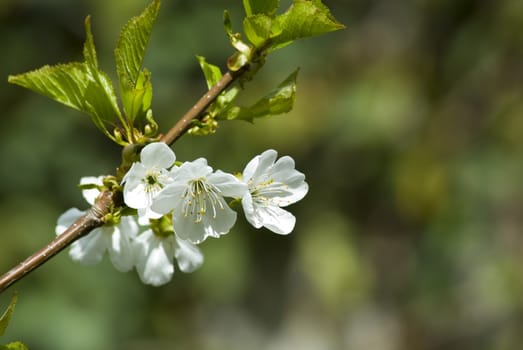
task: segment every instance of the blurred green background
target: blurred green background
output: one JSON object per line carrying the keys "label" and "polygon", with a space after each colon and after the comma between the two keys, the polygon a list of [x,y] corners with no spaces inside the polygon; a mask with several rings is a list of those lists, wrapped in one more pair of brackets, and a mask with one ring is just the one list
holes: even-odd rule
{"label": "blurred green background", "polygon": [[[210,239],[201,246],[207,262],[190,276],[177,272],[171,283],[158,289],[141,284],[135,272],[120,274],[106,261],[92,268],[73,263],[65,251],[9,290],[19,290],[19,303],[4,341],[22,339],[34,350],[93,349],[311,350],[520,349],[523,343],[523,63],[523,2],[519,0],[476,1],[472,0],[324,0],[347,30],[299,42],[270,56],[266,66],[241,97],[249,103],[273,87],[297,67],[301,66],[296,107],[290,114],[258,121],[254,126],[243,122],[223,123],[216,135],[204,138],[184,137],[174,148],[179,160],[191,160],[204,155],[214,167],[229,171],[241,171],[248,160],[269,147],[296,158],[297,168],[305,173],[311,190],[303,201],[289,208],[298,217],[295,232],[285,237],[252,228],[241,218],[231,233],[219,240]],[[119,160],[119,149],[104,138],[84,115],[7,82],[7,76],[51,64],[81,59],[84,17],[90,13],[101,66],[114,77],[113,50],[121,25],[144,8],[148,1],[62,0],[0,0],[0,160],[0,268],[2,273],[53,238],[56,218],[69,207],[86,208],[76,185],[82,176],[112,173]],[[238,30],[242,12],[241,1],[165,1],[153,33],[145,65],[153,72],[154,111],[164,131],[204,92],[205,84],[194,55],[202,55],[221,67],[232,51],[222,30],[222,10],[230,9]],[[0,305],[7,306],[11,292],[0,295]]]}

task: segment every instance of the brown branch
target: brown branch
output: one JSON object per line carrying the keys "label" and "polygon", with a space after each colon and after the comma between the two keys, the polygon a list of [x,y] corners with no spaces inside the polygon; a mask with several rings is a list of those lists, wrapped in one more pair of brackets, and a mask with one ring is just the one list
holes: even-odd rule
{"label": "brown branch", "polygon": [[108,213],[113,200],[111,192],[102,192],[98,198],[94,206],[87,211],[87,213],[78,219],[69,227],[46,246],[33,254],[22,262],[0,277],[0,293],[19,280],[43,264],[68,246],[76,240],[86,235],[94,229],[103,225],[103,218]]}

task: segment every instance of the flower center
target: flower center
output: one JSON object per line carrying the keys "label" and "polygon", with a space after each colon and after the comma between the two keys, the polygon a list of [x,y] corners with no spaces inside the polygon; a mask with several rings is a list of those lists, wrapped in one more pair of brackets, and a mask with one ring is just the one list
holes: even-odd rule
{"label": "flower center", "polygon": [[161,172],[156,169],[147,172],[145,176],[142,180],[145,186],[145,191],[147,194],[149,203],[151,203],[154,196],[164,187],[161,181],[160,182],[160,177],[162,176]]}
{"label": "flower center", "polygon": [[277,182],[271,177],[267,177],[266,179],[255,182],[251,179],[248,183],[249,190],[254,201],[261,204],[265,206],[269,205],[270,203],[275,204],[279,206],[286,203],[285,199],[280,198],[285,196],[288,192],[287,190],[288,186],[281,182]]}
{"label": "flower center", "polygon": [[156,184],[158,180],[156,174],[148,174],[145,179],[145,181],[148,185],[152,186]]}
{"label": "flower center", "polygon": [[198,179],[189,181],[188,185],[182,196],[183,203],[182,206],[182,211],[185,217],[190,216],[194,218],[195,223],[201,222],[203,218],[208,211],[212,212],[212,217],[215,218],[217,213],[217,209],[225,209],[221,199],[220,192],[216,187],[208,183],[205,178],[200,178]]}

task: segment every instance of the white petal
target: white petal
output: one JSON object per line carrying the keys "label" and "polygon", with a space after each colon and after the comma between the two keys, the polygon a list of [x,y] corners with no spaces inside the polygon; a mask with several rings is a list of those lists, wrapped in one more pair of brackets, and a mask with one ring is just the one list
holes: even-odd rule
{"label": "white petal", "polygon": [[260,158],[258,166],[254,174],[253,175],[253,179],[256,179],[258,177],[262,176],[270,170],[275,162],[277,157],[277,152],[274,150],[270,149],[263,152],[260,156]]}
{"label": "white petal", "polygon": [[138,162],[134,162],[123,178],[121,182],[126,184],[126,186],[130,184],[131,182],[131,186],[135,186],[137,182],[141,182],[141,180],[145,177],[147,172],[147,168],[142,164]]}
{"label": "white petal", "polygon": [[157,237],[151,230],[147,230],[135,239],[133,244],[134,248],[134,254],[136,269],[140,278],[144,283],[156,286],[162,285],[170,281],[174,272],[174,268],[172,260],[174,255],[174,240],[173,236],[162,238]]}
{"label": "white petal", "polygon": [[72,259],[84,265],[93,265],[98,263],[101,261],[107,247],[104,237],[105,232],[103,231],[107,228],[102,227],[95,229],[86,236],[74,242],[71,246],[69,254]]}
{"label": "white petal", "polygon": [[195,245],[187,241],[182,240],[176,237],[176,242],[178,246],[175,250],[175,258],[177,259],[178,265],[181,271],[187,273],[193,272],[203,264],[204,260],[203,254],[201,252]]}
{"label": "white petal", "polygon": [[145,226],[149,225],[149,220],[152,219],[158,219],[162,217],[164,215],[154,211],[149,207],[145,208],[139,208],[138,211],[138,223],[143,226]]}
{"label": "white petal", "polygon": [[286,205],[294,203],[302,199],[308,193],[308,186],[305,181],[305,175],[302,173],[294,169],[295,165],[294,161],[291,157],[285,156],[277,161],[271,169],[272,173],[271,177],[277,182],[284,183],[286,195],[278,196],[287,203]]}
{"label": "white petal", "polygon": [[175,182],[170,184],[161,190],[157,196],[155,197],[151,206],[151,210],[157,213],[166,214],[170,212],[177,205],[181,202],[181,197],[183,193],[187,186],[187,184],[183,184]]}
{"label": "white petal", "polygon": [[[91,205],[93,205],[100,192],[98,189],[94,188],[95,189],[86,189],[82,190],[82,194],[85,200]],[[80,185],[94,184],[95,185],[103,185],[103,180],[104,176],[100,176],[98,177],[84,177],[80,179]]]}
{"label": "white petal", "polygon": [[75,208],[71,208],[62,214],[61,214],[57,221],[57,225],[55,229],[56,236],[62,233],[70,226],[79,218],[87,212],[83,211],[78,210],[80,209]]}
{"label": "white petal", "polygon": [[185,183],[194,179],[205,177],[212,173],[212,168],[207,165],[207,160],[204,158],[199,158],[191,162],[186,162],[181,165],[177,170],[175,174],[174,181],[181,183]]}
{"label": "white petal", "polygon": [[201,221],[196,222],[193,216],[184,216],[181,210],[175,209],[173,213],[173,226],[176,233],[180,238],[188,241],[194,244],[199,244],[209,237],[217,238],[221,235],[227,234],[234,224],[237,216],[236,212],[230,209],[222,198],[221,201],[223,208],[218,208],[215,217],[209,210],[203,217]]}
{"label": "white petal", "polygon": [[138,231],[138,226],[133,217],[122,217],[119,225],[115,226],[112,235],[109,236],[108,248],[110,259],[116,269],[122,272],[126,272],[132,269],[134,265],[133,254],[131,244],[131,237],[135,237]]}
{"label": "white petal", "polygon": [[258,219],[262,222],[263,226],[275,233],[283,235],[289,234],[293,230],[295,225],[296,219],[291,213],[285,210],[275,206],[271,206],[267,207],[261,208],[256,211],[256,215]]}
{"label": "white petal", "polygon": [[247,182],[251,179],[255,172],[258,166],[260,158],[260,155],[256,155],[253,159],[250,160],[244,169],[242,174],[243,180],[243,181]]}
{"label": "white petal", "polygon": [[162,142],[156,142],[146,145],[142,150],[140,154],[141,163],[148,168],[158,167],[156,168],[170,168],[174,163],[176,159],[175,155],[171,148],[166,144]]}
{"label": "white petal", "polygon": [[235,176],[223,172],[218,170],[214,173],[209,175],[207,178],[208,182],[216,187],[220,191],[223,196],[236,198],[240,198],[248,191],[247,185],[239,180]]}
{"label": "white petal", "polygon": [[280,207],[284,207],[294,203],[304,198],[308,191],[308,184],[302,180],[300,183],[294,183],[288,186],[286,183],[279,185],[279,191],[275,191],[271,196],[271,194],[267,195],[271,204],[276,205]]}
{"label": "white petal", "polygon": [[254,158],[249,162],[245,168],[243,173],[244,181],[248,181],[249,179],[258,177],[262,174],[273,164],[277,157],[277,153],[275,150],[269,149]]}
{"label": "white petal", "polygon": [[248,191],[242,199],[242,205],[244,212],[246,218],[250,224],[256,228],[261,228],[263,225],[262,221],[259,219],[255,212],[253,200],[251,195]]}
{"label": "white petal", "polygon": [[146,190],[145,184],[141,182],[134,182],[136,183],[127,182],[124,187],[124,200],[125,204],[131,208],[139,209],[141,208],[145,208],[150,205],[149,200],[149,196]]}

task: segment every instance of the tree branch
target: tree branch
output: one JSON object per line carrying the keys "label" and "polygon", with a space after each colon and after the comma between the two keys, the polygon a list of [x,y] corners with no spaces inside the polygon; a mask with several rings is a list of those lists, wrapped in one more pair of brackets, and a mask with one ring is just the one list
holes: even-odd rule
{"label": "tree branch", "polygon": [[[85,215],[81,217],[46,246],[32,255],[0,277],[0,293],[19,280],[43,264],[78,239],[88,234],[94,229],[103,225],[105,215],[109,213],[111,207],[115,204],[112,192],[105,191],[101,193],[97,199],[95,205],[90,208]],[[201,118],[206,109],[214,102],[219,95],[237,79],[250,69],[247,66],[235,72],[229,71],[223,75],[219,82],[204,94],[193,107],[188,110],[185,114],[160,140],[170,146],[188,130],[193,120],[197,118]]]}

